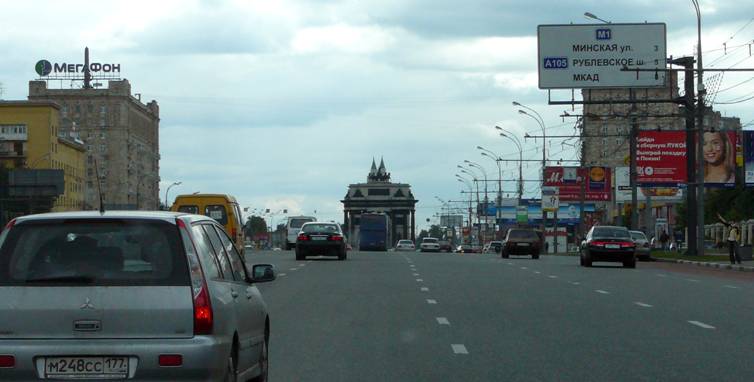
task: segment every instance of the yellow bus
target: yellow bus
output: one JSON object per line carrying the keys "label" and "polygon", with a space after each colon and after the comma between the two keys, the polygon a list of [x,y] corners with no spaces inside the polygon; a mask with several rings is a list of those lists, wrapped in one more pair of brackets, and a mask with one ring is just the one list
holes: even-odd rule
{"label": "yellow bus", "polygon": [[239,253],[243,254],[244,250],[244,239],[242,217],[240,208],[238,203],[234,197],[230,195],[220,194],[189,194],[177,196],[171,208],[171,211],[205,215],[217,221],[224,226],[227,233],[234,239],[234,243]]}

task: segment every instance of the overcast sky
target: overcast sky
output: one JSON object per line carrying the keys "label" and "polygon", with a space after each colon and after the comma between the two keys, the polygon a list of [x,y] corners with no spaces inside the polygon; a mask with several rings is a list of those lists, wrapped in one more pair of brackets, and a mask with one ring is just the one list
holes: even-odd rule
{"label": "overcast sky", "polygon": [[[455,180],[456,166],[465,159],[479,161],[496,178],[497,167],[475,149],[479,144],[512,159],[518,153],[492,129],[497,124],[521,135],[541,131],[534,121],[517,113],[511,102],[515,100],[538,110],[547,122],[549,135],[574,133],[573,122],[558,117],[567,108],[547,105],[547,92],[537,89],[536,28],[538,24],[591,22],[582,16],[586,10],[613,22],[667,22],[669,56],[692,54],[696,38],[696,18],[690,1],[547,1],[474,0],[234,1],[0,1],[0,78],[4,99],[25,99],[28,94],[28,81],[35,78],[34,65],[42,57],[54,62],[82,63],[83,47],[90,46],[92,61],[121,63],[122,75],[145,100],[157,99],[161,109],[160,140],[162,186],[182,180],[170,193],[213,192],[234,194],[244,207],[286,209],[293,213],[316,214],[322,219],[342,221],[342,199],[349,183],[364,182],[373,158],[383,157],[394,181],[410,183],[418,200],[418,223],[440,211],[435,195],[446,200],[461,200],[462,184]],[[754,2],[702,0],[704,64],[719,68],[754,66],[747,46],[735,47],[754,40]],[[754,74],[724,75],[716,101],[730,101],[754,92],[754,81],[728,89]],[[739,116],[744,123],[754,120],[754,101],[715,107],[727,116]],[[574,159],[574,150],[554,140],[548,144],[550,158]],[[526,140],[524,158],[541,158],[541,141]],[[539,189],[532,183],[526,186],[526,196],[539,197]],[[538,168],[525,166],[525,178],[536,178]],[[506,178],[514,177],[514,164],[503,169]],[[513,193],[513,182],[505,190]]]}

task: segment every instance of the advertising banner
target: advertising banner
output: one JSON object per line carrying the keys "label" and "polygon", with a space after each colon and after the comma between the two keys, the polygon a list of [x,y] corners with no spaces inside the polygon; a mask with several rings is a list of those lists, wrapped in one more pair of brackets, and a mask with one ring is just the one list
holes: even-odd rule
{"label": "advertising banner", "polygon": [[[531,226],[536,226],[542,223],[542,217],[541,200],[523,200],[521,205],[510,205],[501,207],[501,218],[498,219],[498,224],[504,226],[509,226],[519,224],[525,224]],[[580,211],[580,202],[566,203],[560,202],[558,208],[558,225],[575,225],[579,223]],[[589,216],[595,212],[595,207],[594,203],[584,203],[585,218],[588,222]],[[526,215],[527,221],[523,220]]]}
{"label": "advertising banner", "polygon": [[543,211],[556,211],[558,208],[559,202],[558,187],[541,187],[542,199],[542,207],[541,205]]}
{"label": "advertising banner", "polygon": [[546,167],[544,174],[544,182],[543,187],[555,187],[558,189],[559,201],[577,201],[581,200],[582,182],[586,201],[610,201],[612,197],[612,178],[611,169],[607,167]]}
{"label": "advertising banner", "polygon": [[713,132],[705,132],[703,143],[704,173],[704,180],[705,186],[730,187],[734,186],[736,181],[736,157],[737,135],[735,131],[717,131]]}
{"label": "advertising banner", "polygon": [[[684,189],[679,187],[639,187],[637,196],[640,202],[645,201],[648,195],[652,201],[669,202],[680,202],[684,200]],[[631,202],[632,197],[631,192],[629,167],[617,167],[614,169],[615,191],[615,201],[619,203]]]}
{"label": "advertising banner", "polygon": [[677,186],[687,183],[686,160],[686,133],[682,131],[639,131],[637,145],[637,184],[660,186]]}
{"label": "advertising banner", "polygon": [[743,131],[743,144],[744,166],[745,182],[746,186],[754,186],[754,131]]}

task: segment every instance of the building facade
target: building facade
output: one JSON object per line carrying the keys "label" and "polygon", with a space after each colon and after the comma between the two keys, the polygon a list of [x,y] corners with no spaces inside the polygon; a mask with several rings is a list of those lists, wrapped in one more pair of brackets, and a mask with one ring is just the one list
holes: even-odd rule
{"label": "building facade", "polygon": [[351,184],[345,197],[342,201],[344,208],[344,225],[347,229],[347,235],[354,245],[354,238],[358,237],[360,217],[362,213],[384,213],[389,216],[392,241],[391,246],[401,239],[415,240],[416,235],[415,214],[415,206],[418,201],[413,197],[410,184],[400,183],[392,183],[390,173],[388,173],[382,160],[378,169],[373,159],[372,165],[366,183]]}
{"label": "building facade", "polygon": [[78,134],[86,147],[84,209],[99,209],[99,190],[101,189],[106,209],[134,209],[155,210],[159,208],[159,106],[154,100],[146,104],[132,94],[130,83],[126,80],[110,80],[107,88],[49,89],[46,81],[29,81],[29,99],[53,101],[60,105],[60,129],[63,134]]}
{"label": "building facade", "polygon": [[[59,118],[60,105],[49,101],[0,101],[0,161],[6,169],[51,170],[61,170],[63,175],[63,192],[55,198],[51,211],[74,211],[83,209],[85,191],[85,147],[75,134],[65,133],[60,129]],[[37,195],[30,194],[28,197],[30,201]],[[20,194],[13,199],[22,199]],[[44,203],[38,202],[39,207]]]}

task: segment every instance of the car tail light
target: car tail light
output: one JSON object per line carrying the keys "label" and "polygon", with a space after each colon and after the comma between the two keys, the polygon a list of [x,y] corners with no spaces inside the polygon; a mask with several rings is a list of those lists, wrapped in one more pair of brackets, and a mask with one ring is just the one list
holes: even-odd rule
{"label": "car tail light", "polygon": [[0,368],[14,368],[15,366],[15,357],[12,355],[0,355]]}
{"label": "car tail light", "polygon": [[623,248],[633,248],[635,247],[635,243],[631,242],[623,242],[619,244]]}
{"label": "car tail light", "polygon": [[604,242],[595,241],[588,244],[591,246],[594,247],[604,247],[606,243]]}
{"label": "car tail light", "polygon": [[299,236],[298,234],[297,240],[300,241],[307,241],[310,239],[304,234],[300,234]]}
{"label": "car tail light", "polygon": [[343,241],[343,237],[339,235],[331,235],[328,239],[328,240],[333,241]]}
{"label": "car tail light", "polygon": [[14,226],[16,222],[16,220],[15,218],[11,220],[5,225],[4,230],[8,230]]}
{"label": "car tail light", "polygon": [[159,366],[164,367],[175,367],[182,366],[182,355],[176,354],[161,354],[158,358]]}
{"label": "car tail light", "polygon": [[212,333],[213,325],[213,312],[209,293],[205,278],[197,254],[196,248],[191,240],[187,226],[182,220],[177,218],[176,221],[180,231],[186,251],[190,270],[191,283],[193,300],[194,335],[206,335]]}

